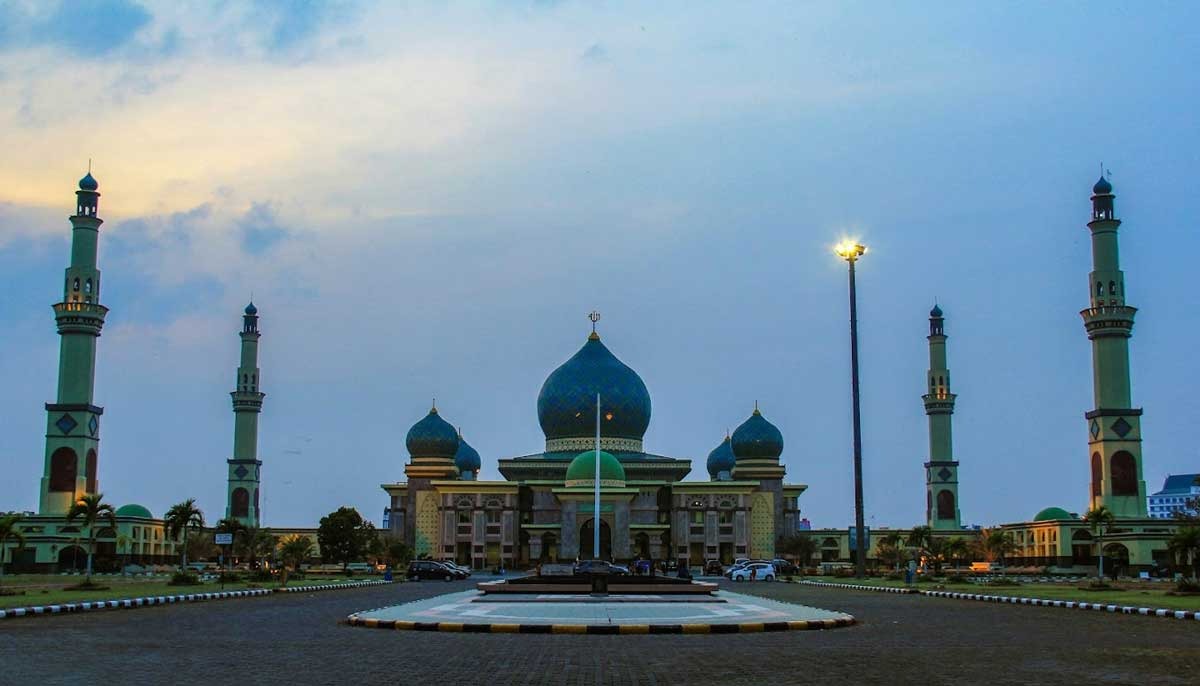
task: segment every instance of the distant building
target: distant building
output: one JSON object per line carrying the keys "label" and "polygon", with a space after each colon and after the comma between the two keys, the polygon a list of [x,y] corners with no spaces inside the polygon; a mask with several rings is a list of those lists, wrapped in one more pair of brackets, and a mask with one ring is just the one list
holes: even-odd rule
{"label": "distant building", "polygon": [[1173,518],[1176,513],[1186,513],[1197,514],[1197,507],[1191,503],[1200,499],[1200,474],[1179,474],[1167,476],[1161,490],[1147,497],[1147,506],[1150,518],[1167,519]]}

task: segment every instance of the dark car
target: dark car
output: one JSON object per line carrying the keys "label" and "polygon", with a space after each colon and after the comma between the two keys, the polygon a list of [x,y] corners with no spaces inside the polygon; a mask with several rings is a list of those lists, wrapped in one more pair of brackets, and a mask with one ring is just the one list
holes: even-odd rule
{"label": "dark car", "polygon": [[704,572],[707,575],[711,575],[718,576],[723,575],[724,571],[725,571],[723,566],[719,560],[709,560],[705,563]]}
{"label": "dark car", "polygon": [[788,561],[781,559],[776,559],[771,561],[771,562],[775,567],[779,575],[783,576],[798,575],[800,572],[798,567],[794,564]]}
{"label": "dark car", "polygon": [[625,567],[601,560],[584,560],[575,565],[575,575],[583,575],[595,573],[603,573],[616,576],[627,575],[630,571]]}
{"label": "dark car", "polygon": [[449,581],[467,577],[457,570],[453,570],[440,562],[429,560],[416,560],[411,562],[406,573],[406,579],[411,581],[431,579]]}

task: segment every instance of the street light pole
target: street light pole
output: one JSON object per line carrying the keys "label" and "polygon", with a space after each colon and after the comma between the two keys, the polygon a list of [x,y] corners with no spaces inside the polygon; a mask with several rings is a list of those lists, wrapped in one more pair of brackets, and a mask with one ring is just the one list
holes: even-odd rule
{"label": "street light pole", "polygon": [[844,241],[835,248],[836,253],[848,262],[851,353],[852,410],[853,422],[853,456],[855,503],[855,538],[856,578],[865,578],[866,541],[864,518],[861,436],[857,322],[857,307],[855,271],[856,262],[866,251],[866,247],[853,241]]}

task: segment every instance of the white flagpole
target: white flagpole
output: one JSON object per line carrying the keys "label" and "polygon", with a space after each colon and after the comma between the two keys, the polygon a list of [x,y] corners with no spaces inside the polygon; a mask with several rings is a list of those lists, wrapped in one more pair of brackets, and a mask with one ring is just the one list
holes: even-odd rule
{"label": "white flagpole", "polygon": [[596,417],[594,490],[593,551],[595,559],[600,559],[600,515],[601,511],[600,502],[600,495],[601,491],[600,482],[601,477],[600,462],[601,398],[597,392],[596,401]]}

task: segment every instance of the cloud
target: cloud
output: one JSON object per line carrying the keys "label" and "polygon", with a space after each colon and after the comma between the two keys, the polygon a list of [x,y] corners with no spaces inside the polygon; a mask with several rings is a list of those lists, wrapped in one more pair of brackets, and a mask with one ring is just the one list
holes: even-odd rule
{"label": "cloud", "polygon": [[594,43],[584,51],[580,57],[581,61],[591,63],[598,63],[608,61],[608,55],[607,51],[603,45],[599,43]]}
{"label": "cloud", "polygon": [[50,44],[78,56],[102,56],[121,48],[133,40],[152,19],[151,13],[141,4],[127,0],[73,0],[56,3],[48,8],[30,4],[11,2],[0,4],[0,49],[46,44]]}

